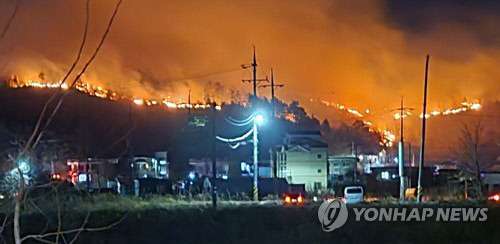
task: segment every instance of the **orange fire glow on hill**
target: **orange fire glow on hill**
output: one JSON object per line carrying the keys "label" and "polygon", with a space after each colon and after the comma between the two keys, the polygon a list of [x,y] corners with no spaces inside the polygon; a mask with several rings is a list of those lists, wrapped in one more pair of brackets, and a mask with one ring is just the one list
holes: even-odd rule
{"label": "orange fire glow on hill", "polygon": [[[81,81],[77,81],[73,89],[85,94],[102,99],[114,100],[126,100],[137,106],[162,106],[171,109],[184,109],[188,108],[199,109],[207,109],[211,107],[211,104],[198,102],[192,103],[181,101],[175,102],[169,97],[165,98],[151,99],[122,95],[117,91],[107,89],[101,86],[97,86]],[[382,140],[380,144],[387,147],[392,147],[396,138],[395,133],[383,127],[381,127],[366,119],[372,115],[372,110],[368,108],[363,111],[358,109],[352,108],[347,105],[340,103],[329,102],[324,100],[319,100],[311,99],[311,103],[317,101],[324,105],[346,113],[361,121],[370,128],[371,131],[376,131],[382,135]],[[56,89],[60,88],[64,90],[70,89],[66,83],[61,85],[60,82],[52,82],[28,80],[22,81],[15,79],[10,79],[7,83],[10,88],[21,88],[26,87]],[[441,116],[452,115],[474,110],[479,110],[482,105],[478,102],[463,101],[460,106],[441,110],[434,110],[426,115],[426,119],[432,116]],[[397,112],[392,115],[394,120],[399,120],[402,116]],[[403,118],[414,115],[410,112],[405,112]],[[221,111],[221,106],[217,104],[216,109]],[[293,120],[285,116],[285,119],[293,122]],[[424,117],[421,113],[420,118]]]}
{"label": "orange fire glow on hill", "polygon": [[[138,106],[163,106],[172,109],[184,109],[186,108],[203,109],[211,108],[211,104],[198,102],[194,103],[187,103],[182,101],[177,103],[168,98],[150,99],[133,97],[124,95],[118,92],[107,89],[100,86],[95,86],[78,80],[75,84],[74,88],[78,91],[85,94],[103,99],[113,100],[127,100]],[[31,80],[21,81],[12,79],[8,81],[8,86],[12,88],[20,88],[27,87],[56,89],[60,88],[64,90],[70,89],[66,83],[60,84],[60,82],[55,82],[35,81]],[[221,106],[217,104],[216,109],[221,111]]]}
{"label": "orange fire glow on hill", "polygon": [[[370,130],[379,132],[383,137],[381,144],[388,147],[392,147],[396,138],[395,134],[391,130],[385,129],[385,126],[376,125],[372,122],[366,118],[373,115],[372,109],[368,108],[364,110],[356,109],[342,103],[329,102],[324,100],[309,99],[312,102],[319,102],[324,105],[328,107],[336,109],[346,113],[361,121],[370,128]],[[481,104],[478,102],[473,102],[465,100],[458,106],[448,108],[440,110],[433,110],[425,115],[427,118],[441,116],[445,116],[454,115],[462,113],[469,111],[476,111],[481,108]],[[397,112],[393,112],[391,116],[385,118],[392,118],[395,120],[412,116],[413,112],[407,111],[402,115]],[[420,119],[423,119],[423,114],[420,114]]]}

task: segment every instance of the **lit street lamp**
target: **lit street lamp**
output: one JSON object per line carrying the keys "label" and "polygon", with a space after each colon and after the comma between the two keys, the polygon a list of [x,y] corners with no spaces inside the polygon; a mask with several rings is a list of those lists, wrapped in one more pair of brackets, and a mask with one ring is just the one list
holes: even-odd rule
{"label": "lit street lamp", "polygon": [[255,115],[255,121],[258,125],[262,125],[264,121],[264,116],[260,113],[259,113]]}

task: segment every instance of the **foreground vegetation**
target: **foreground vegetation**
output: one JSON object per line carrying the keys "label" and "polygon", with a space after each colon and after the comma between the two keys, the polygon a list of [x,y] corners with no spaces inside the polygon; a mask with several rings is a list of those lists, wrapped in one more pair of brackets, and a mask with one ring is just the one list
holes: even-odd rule
{"label": "foreground vegetation", "polygon": [[[343,227],[327,234],[323,231],[317,217],[318,204],[311,204],[301,207],[283,207],[273,200],[258,204],[241,201],[220,201],[218,211],[212,210],[210,201],[203,201],[192,199],[178,199],[171,197],[153,197],[146,199],[101,194],[94,196],[61,196],[57,199],[38,198],[34,200],[33,204],[25,203],[21,221],[23,237],[30,234],[50,233],[59,230],[79,229],[85,223],[84,230],[65,234],[64,239],[71,240],[79,233],[76,243],[163,243],[167,242],[180,243],[192,242],[213,243],[248,243],[253,242],[282,243],[383,242],[492,242],[500,238],[497,228],[500,224],[500,207],[491,204],[472,202],[450,202],[427,204],[431,207],[448,206],[472,207],[484,206],[488,207],[488,220],[484,222],[436,222],[431,220],[424,222],[356,222],[352,215]],[[12,231],[7,224],[2,236],[8,244],[12,242]],[[364,206],[385,207],[398,205],[387,202],[366,203]],[[54,242],[55,235],[44,239]],[[407,207],[415,205],[411,202]],[[30,239],[29,242],[38,240]]]}

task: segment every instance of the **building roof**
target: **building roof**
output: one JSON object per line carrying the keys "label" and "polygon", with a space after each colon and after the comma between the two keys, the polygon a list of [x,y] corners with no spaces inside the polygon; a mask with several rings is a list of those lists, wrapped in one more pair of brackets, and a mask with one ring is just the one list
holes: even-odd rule
{"label": "building roof", "polygon": [[322,137],[320,132],[318,131],[297,131],[295,132],[289,132],[285,134],[284,143],[285,148],[290,148],[294,146],[300,146],[306,149],[311,149],[309,148],[315,147],[326,148],[327,144]]}

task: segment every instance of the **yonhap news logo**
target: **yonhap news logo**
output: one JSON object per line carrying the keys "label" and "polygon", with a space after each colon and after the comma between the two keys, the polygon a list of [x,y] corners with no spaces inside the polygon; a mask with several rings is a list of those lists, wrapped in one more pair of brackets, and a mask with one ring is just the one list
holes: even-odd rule
{"label": "yonhap news logo", "polygon": [[340,199],[337,199],[329,201],[324,201],[320,206],[318,210],[318,217],[324,231],[329,232],[334,230],[344,225],[347,220],[348,216],[348,212],[346,204]]}
{"label": "yonhap news logo", "polygon": [[348,209],[345,203],[339,199],[324,201],[320,206],[318,210],[318,218],[324,232],[330,232],[341,227],[346,223],[349,214],[349,210],[354,213],[355,221],[364,221],[369,222],[380,221],[407,222],[412,221],[421,222],[425,221],[448,222],[472,222],[477,221],[482,222],[487,220],[487,216],[488,208],[466,207],[403,207],[391,207],[387,208],[381,207],[355,207]]}

